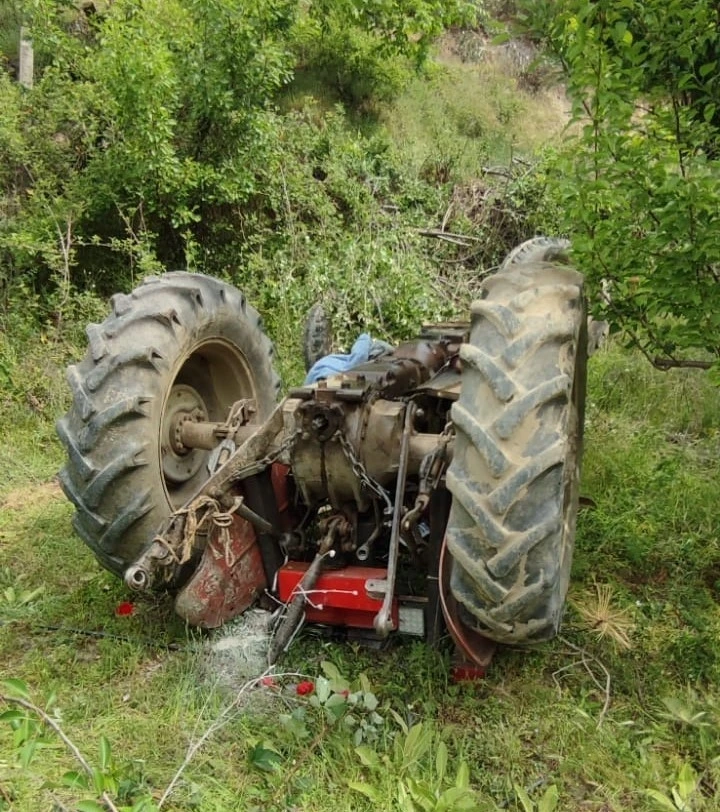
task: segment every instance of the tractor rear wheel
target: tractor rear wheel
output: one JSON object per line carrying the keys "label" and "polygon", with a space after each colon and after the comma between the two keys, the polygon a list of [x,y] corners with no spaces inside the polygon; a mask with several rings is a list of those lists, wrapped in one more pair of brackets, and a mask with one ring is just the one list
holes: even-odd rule
{"label": "tractor rear wheel", "polygon": [[451,411],[456,433],[454,456],[447,474],[447,487],[454,496],[446,534],[447,548],[452,557],[449,590],[462,625],[500,643],[528,644],[552,638],[559,629],[570,574],[578,501],[586,371],[586,320],[582,276],[573,269],[531,260],[513,262],[483,284],[482,299],[473,304],[470,340],[460,349],[463,366],[461,394]]}
{"label": "tractor rear wheel", "polygon": [[511,266],[520,263],[538,262],[559,263],[567,263],[571,244],[568,239],[540,236],[536,236],[518,245],[508,253],[499,268],[499,272],[504,272]]}
{"label": "tractor rear wheel", "polygon": [[67,377],[73,396],[72,408],[57,422],[57,432],[67,452],[67,461],[59,476],[62,488],[75,507],[74,528],[105,568],[120,576],[142,551],[171,512],[184,504],[208,477],[209,450],[182,448],[173,436],[178,422],[187,419],[225,421],[231,406],[240,399],[255,399],[257,410],[252,422],[261,422],[269,415],[277,400],[279,380],[272,367],[273,349],[256,310],[248,305],[243,294],[228,284],[199,274],[176,272],[149,278],[129,295],[117,294],[111,298],[112,314],[101,324],[88,325],[89,350],[84,360],[68,368]]}

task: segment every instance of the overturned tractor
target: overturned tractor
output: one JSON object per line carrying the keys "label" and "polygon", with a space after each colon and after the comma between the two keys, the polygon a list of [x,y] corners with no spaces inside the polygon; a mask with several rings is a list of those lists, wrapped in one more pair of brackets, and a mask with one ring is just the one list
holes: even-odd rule
{"label": "overturned tractor", "polygon": [[214,628],[256,604],[280,605],[269,658],[275,661],[304,620],[378,641],[398,632],[438,641],[447,629],[463,657],[483,669],[494,643],[531,644],[554,637],[559,628],[569,578],[578,501],[586,359],[586,322],[582,276],[559,261],[557,244],[540,240],[511,255],[498,273],[484,281],[480,299],[471,306],[471,322],[426,325],[417,338],[327,378],[295,388],[278,404],[279,381],[272,368],[273,352],[258,315],[237,289],[199,274],[175,273],[148,279],[131,294],[112,297],[112,313],[102,324],[88,326],[89,349],[85,359],[67,371],[74,403],[57,427],[69,458],[59,477],[64,491],[75,507],[74,528],[100,561],[135,590],[164,589],[173,593],[176,611],[192,625]]}

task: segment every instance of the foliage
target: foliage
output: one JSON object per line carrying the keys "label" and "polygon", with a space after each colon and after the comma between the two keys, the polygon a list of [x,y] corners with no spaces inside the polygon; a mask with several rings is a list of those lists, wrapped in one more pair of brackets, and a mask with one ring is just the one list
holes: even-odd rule
{"label": "foliage", "polygon": [[[405,175],[387,140],[382,137],[361,138],[348,133],[341,110],[327,115],[319,126],[307,111],[285,117],[282,149],[273,154],[262,174],[264,185],[263,203],[240,215],[241,229],[248,236],[240,254],[224,261],[233,282],[243,289],[265,315],[268,329],[280,347],[279,357],[296,358],[302,314],[316,301],[322,302],[331,318],[339,346],[348,346],[362,329],[381,337],[405,338],[415,332],[420,323],[448,313],[425,239],[415,231],[441,206],[438,191]],[[236,248],[231,241],[222,251]]]}
{"label": "foliage", "polygon": [[715,236],[719,213],[716,189],[720,163],[720,89],[716,59],[720,42],[715,2],[612,0],[564,0],[558,3],[533,0],[525,3],[526,23],[560,59],[573,105],[576,129],[552,176],[566,231],[571,234],[577,262],[598,285],[600,277],[611,281],[612,301],[604,308],[614,323],[628,328],[635,343],[649,355],[660,354],[674,359],[693,349],[720,358],[720,300],[718,243]]}
{"label": "foliage", "polygon": [[553,784],[546,788],[542,796],[537,802],[533,800],[525,789],[520,786],[515,786],[515,792],[524,812],[553,812],[557,808],[558,798],[558,791],[557,786]]}
{"label": "foliage", "polygon": [[363,766],[367,768],[371,781],[349,781],[350,789],[365,796],[376,803],[389,795],[394,798],[394,807],[403,812],[458,812],[477,808],[477,797],[470,787],[468,763],[461,759],[453,776],[448,772],[448,747],[431,725],[421,722],[409,726],[396,714],[394,715],[401,730],[395,735],[391,752],[380,754],[370,747],[357,747],[355,751]]}
{"label": "foliage", "polygon": [[77,31],[68,27],[66,5],[49,0],[34,0],[27,5],[28,23],[37,47],[56,54],[30,91],[20,90],[5,73],[0,73],[0,153],[3,157],[2,200],[4,215],[0,231],[5,283],[22,276],[50,294],[58,287],[65,302],[71,282],[119,288],[128,274],[122,269],[129,258],[131,275],[158,268],[157,256],[169,261],[182,255],[192,224],[207,216],[214,206],[232,206],[245,201],[254,188],[253,167],[261,163],[268,135],[267,105],[273,93],[288,79],[292,63],[285,37],[295,10],[286,0],[254,5],[235,0],[158,2],[123,0],[112,4]]}
{"label": "foliage", "polygon": [[0,53],[13,61],[18,59],[19,45],[19,34],[22,23],[22,17],[16,2],[13,0],[2,0],[0,3]]}
{"label": "foliage", "polygon": [[299,64],[303,70],[316,71],[323,81],[333,86],[343,101],[352,105],[393,98],[408,82],[413,74],[424,67],[432,43],[447,27],[473,24],[477,14],[476,5],[468,0],[329,0],[321,0],[310,4],[298,27]]}
{"label": "foliage", "polygon": [[[97,764],[90,763],[63,731],[59,721],[60,715],[55,695],[50,695],[41,707],[33,701],[26,683],[20,679],[10,678],[0,681],[0,704],[8,707],[0,715],[0,722],[8,723],[13,732],[12,741],[16,757],[23,769],[28,769],[35,758],[42,749],[52,747],[54,736],[61,740],[80,769],[68,770],[62,775],[61,785],[75,791],[94,795],[78,802],[76,807],[79,812],[102,812],[107,809],[113,812],[152,812],[157,809],[149,794],[142,791],[137,779],[136,772],[131,765],[118,766],[114,758],[109,740],[104,735],[99,739]],[[131,805],[116,806],[113,800],[126,804],[130,801]]]}
{"label": "foliage", "polygon": [[671,790],[671,797],[661,791],[647,788],[646,793],[652,800],[658,810],[667,810],[671,812],[691,812],[696,807],[692,800],[698,789],[698,777],[690,764],[684,763],[679,772],[676,783]]}
{"label": "foliage", "polygon": [[312,682],[300,683],[297,687],[298,694],[310,693],[308,706],[300,705],[290,713],[279,715],[280,722],[292,737],[299,740],[308,740],[311,735],[311,728],[319,728],[323,731],[334,727],[345,732],[351,732],[354,744],[377,740],[385,721],[378,711],[379,701],[366,675],[361,673],[355,681],[344,677],[332,662],[324,661],[320,664],[324,674]]}
{"label": "foliage", "polygon": [[[0,278],[6,291],[21,282],[43,294],[43,312],[63,318],[72,290],[92,287],[104,294],[133,286],[137,277],[170,265],[224,275],[237,267],[239,255],[273,252],[277,221],[310,204],[314,224],[340,213],[343,224],[367,217],[362,206],[369,196],[352,190],[365,151],[377,154],[372,142],[348,131],[342,146],[336,138],[332,148],[346,151],[347,182],[333,177],[324,184],[287,166],[298,161],[300,171],[317,172],[317,157],[301,156],[293,141],[300,128],[293,112],[286,117],[274,110],[278,93],[291,79],[297,60],[312,52],[332,74],[363,84],[362,98],[384,98],[398,90],[427,57],[429,44],[446,24],[470,18],[471,6],[461,0],[412,0],[402,4],[353,0],[341,5],[302,5],[292,0],[252,3],[235,0],[174,0],[170,2],[127,0],[102,5],[90,16],[59,0],[26,0],[23,11],[38,54],[50,55],[31,90],[20,89],[5,71],[0,71]],[[305,120],[304,130],[314,129],[317,146],[338,132],[339,115],[326,122]]]}
{"label": "foliage", "polygon": [[[490,103],[465,111],[450,99],[454,79],[445,81],[446,111],[434,117],[425,112],[433,97],[414,100],[403,115],[439,123],[422,135],[425,152],[420,162],[408,161],[407,141],[376,123],[360,133],[350,122],[358,109],[331,108],[319,113],[310,98],[297,109],[277,109],[275,103],[299,59],[302,64],[321,48],[343,60],[353,55],[331,33],[359,37],[369,48],[353,62],[351,74],[360,81],[365,69],[416,71],[426,60],[429,44],[446,23],[470,18],[471,4],[436,0],[400,4],[351,2],[322,14],[322,5],[299,8],[289,0],[253,5],[236,0],[151,2],[119,0],[88,17],[55,0],[27,0],[37,51],[52,55],[29,92],[0,72],[0,260],[0,277],[7,314],[12,303],[27,297],[31,314],[61,334],[84,318],[89,300],[134,287],[142,276],[178,266],[225,277],[242,287],[260,309],[284,359],[294,358],[303,311],[322,300],[336,328],[338,346],[347,346],[361,329],[395,340],[412,334],[421,322],[455,315],[468,304],[472,285],[519,240],[546,226],[536,221],[545,199],[533,172],[497,192],[488,187],[487,218],[466,217],[460,199],[447,226],[470,235],[464,252],[452,244],[437,245],[417,229],[441,223],[452,184],[473,176],[490,151],[506,154],[503,144],[522,107],[495,77]],[[382,80],[371,79],[365,89],[375,100],[387,97]],[[462,75],[469,93],[476,78]],[[342,11],[353,24],[339,23]],[[491,114],[498,126],[482,123]],[[288,366],[291,379],[302,373]]]}

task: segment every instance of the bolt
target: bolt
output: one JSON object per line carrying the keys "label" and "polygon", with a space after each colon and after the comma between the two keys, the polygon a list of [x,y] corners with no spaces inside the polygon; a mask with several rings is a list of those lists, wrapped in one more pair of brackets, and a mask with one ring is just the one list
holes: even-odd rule
{"label": "bolt", "polygon": [[328,427],[328,423],[327,418],[321,415],[317,415],[311,422],[311,426],[315,432],[319,432]]}

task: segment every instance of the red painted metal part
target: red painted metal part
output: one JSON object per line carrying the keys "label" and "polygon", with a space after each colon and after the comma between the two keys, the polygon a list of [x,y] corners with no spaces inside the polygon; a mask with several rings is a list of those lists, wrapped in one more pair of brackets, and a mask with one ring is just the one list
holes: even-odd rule
{"label": "red painted metal part", "polygon": [[254,528],[248,521],[236,515],[230,528],[230,541],[226,550],[217,529],[213,527],[213,537],[206,546],[200,563],[191,578],[176,597],[175,611],[190,624],[204,628],[215,628],[245,611],[266,588],[266,578]]}
{"label": "red painted metal part", "polygon": [[451,678],[454,683],[479,681],[485,678],[487,671],[487,666],[480,666],[463,659],[459,659],[451,664]]}
{"label": "red painted metal part", "polygon": [[494,655],[497,644],[465,625],[459,615],[457,603],[449,588],[452,557],[447,550],[446,540],[443,540],[440,556],[439,569],[439,596],[447,628],[457,648],[459,657],[457,663],[453,665],[452,674],[455,681],[471,680],[484,677]]}
{"label": "red painted metal part", "polygon": [[[307,595],[306,612],[306,619],[311,622],[365,629],[372,629],[375,616],[382,606],[383,596],[375,597],[369,594],[366,586],[368,581],[384,580],[387,576],[387,570],[380,568],[350,566],[336,570],[326,570],[321,573],[312,591]],[[285,603],[292,599],[295,590],[310,565],[304,562],[289,562],[278,571],[277,590],[279,599]],[[398,602],[394,600],[392,606],[391,617],[394,628],[398,628]]]}
{"label": "red painted metal part", "polygon": [[271,467],[271,480],[279,514],[287,511],[289,507],[288,482],[288,477],[290,469],[286,464],[276,462]]}

